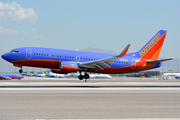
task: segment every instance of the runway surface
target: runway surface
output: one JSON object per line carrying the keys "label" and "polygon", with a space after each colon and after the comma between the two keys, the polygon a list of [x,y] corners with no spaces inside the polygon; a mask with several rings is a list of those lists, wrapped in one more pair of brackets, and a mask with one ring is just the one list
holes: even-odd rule
{"label": "runway surface", "polygon": [[76,79],[54,79],[30,78],[26,78],[22,80],[0,81],[0,118],[3,119],[134,119],[167,119],[169,118],[176,119],[180,118],[180,89],[179,85],[180,81],[173,79],[164,81],[157,78],[146,79],[130,78],[122,78],[98,80],[99,79],[89,80],[86,84],[84,81],[80,81]]}

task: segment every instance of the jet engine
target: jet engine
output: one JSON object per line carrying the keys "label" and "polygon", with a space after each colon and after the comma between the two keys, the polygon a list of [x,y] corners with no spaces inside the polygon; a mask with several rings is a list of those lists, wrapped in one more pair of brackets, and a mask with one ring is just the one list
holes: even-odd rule
{"label": "jet engine", "polygon": [[67,62],[61,62],[60,65],[60,71],[68,73],[73,72],[77,72],[78,68],[78,64],[77,63]]}
{"label": "jet engine", "polygon": [[61,74],[67,74],[69,72],[64,72],[59,69],[52,69],[50,70],[54,73]]}

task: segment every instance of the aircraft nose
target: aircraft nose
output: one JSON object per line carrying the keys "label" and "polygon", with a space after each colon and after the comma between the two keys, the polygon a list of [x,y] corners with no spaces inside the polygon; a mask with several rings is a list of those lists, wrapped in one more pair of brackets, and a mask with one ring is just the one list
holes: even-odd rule
{"label": "aircraft nose", "polygon": [[1,56],[3,59],[8,61],[9,55],[10,54],[6,53]]}
{"label": "aircraft nose", "polygon": [[20,76],[21,79],[25,77],[24,76]]}
{"label": "aircraft nose", "polygon": [[6,53],[1,56],[3,59],[6,59],[7,56]]}

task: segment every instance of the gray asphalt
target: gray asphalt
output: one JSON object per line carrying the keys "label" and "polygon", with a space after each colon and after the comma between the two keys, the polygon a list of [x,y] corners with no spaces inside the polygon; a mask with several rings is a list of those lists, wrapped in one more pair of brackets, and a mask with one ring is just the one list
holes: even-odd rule
{"label": "gray asphalt", "polygon": [[[0,118],[3,119],[153,119],[180,118],[180,87],[178,86],[172,87],[180,81],[174,80],[160,81],[157,79],[140,79],[136,81],[132,82],[133,78],[126,80],[126,85],[129,81],[130,86],[123,87],[118,85],[114,86],[117,82],[119,84],[125,82],[124,80],[120,81],[114,80],[89,80],[92,82],[86,83],[82,83],[80,80],[80,84],[87,85],[82,88],[77,81],[73,79],[68,81],[64,80],[57,81],[55,80],[51,82],[60,82],[65,85],[67,85],[66,87],[60,86],[54,86],[54,84],[47,86],[31,86],[30,83],[35,81],[33,77],[33,79],[26,78],[25,80],[20,81],[16,80],[10,81],[0,81]],[[51,80],[42,80],[36,79],[36,82],[44,84],[46,83],[50,83]],[[150,83],[145,86],[137,86],[137,81],[143,84]],[[153,82],[159,82],[154,87],[152,84]],[[164,84],[162,88],[159,84]],[[114,84],[109,86],[105,84]],[[24,84],[29,84],[24,86],[21,86]],[[101,83],[105,85],[101,86]],[[11,87],[10,84],[14,84]],[[169,83],[172,86],[168,86]],[[90,85],[95,84],[91,87]]]}

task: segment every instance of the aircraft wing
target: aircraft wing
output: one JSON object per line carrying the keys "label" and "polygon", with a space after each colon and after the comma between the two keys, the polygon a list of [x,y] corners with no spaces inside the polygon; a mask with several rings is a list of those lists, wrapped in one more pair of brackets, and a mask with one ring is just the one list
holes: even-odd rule
{"label": "aircraft wing", "polygon": [[156,63],[154,64],[158,63],[171,60],[174,60],[174,58],[170,58],[166,59],[156,60],[149,61],[146,63]]}
{"label": "aircraft wing", "polygon": [[113,64],[113,60],[117,59],[118,58],[124,57],[126,54],[130,46],[130,44],[128,44],[124,50],[117,56],[115,56],[108,58],[98,60],[94,61],[87,62],[81,63],[79,64],[79,68],[88,68],[92,69],[96,71],[100,69],[98,68],[102,69],[107,66],[110,67],[111,64]]}

